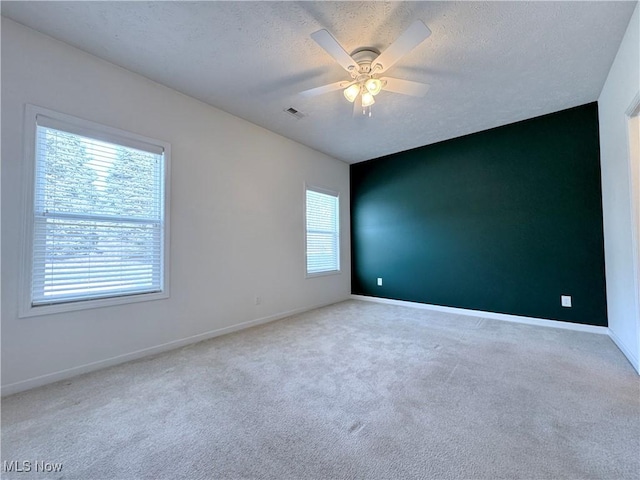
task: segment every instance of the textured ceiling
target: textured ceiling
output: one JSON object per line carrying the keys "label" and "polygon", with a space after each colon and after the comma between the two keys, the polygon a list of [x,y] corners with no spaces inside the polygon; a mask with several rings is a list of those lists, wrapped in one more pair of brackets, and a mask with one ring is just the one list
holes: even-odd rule
{"label": "textured ceiling", "polygon": [[[1,2],[2,15],[282,135],[347,162],[357,162],[467,134],[597,100],[635,6],[635,2],[141,2]],[[303,98],[297,92],[349,78],[347,73],[309,37],[311,33],[326,27],[348,52],[365,45],[383,50],[418,18],[432,30],[432,35],[391,69],[389,75],[432,85],[426,97],[418,99],[384,91],[377,96],[372,118],[352,118],[350,105],[339,91],[313,98]],[[305,115],[300,120],[283,111],[291,106]]]}

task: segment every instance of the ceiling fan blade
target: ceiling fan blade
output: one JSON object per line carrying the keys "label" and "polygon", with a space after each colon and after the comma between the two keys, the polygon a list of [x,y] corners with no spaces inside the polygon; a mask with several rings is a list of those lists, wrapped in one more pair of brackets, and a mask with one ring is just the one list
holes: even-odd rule
{"label": "ceiling fan blade", "polygon": [[426,94],[430,87],[430,85],[422,83],[389,77],[384,77],[379,79],[383,82],[383,90],[391,91],[391,92],[418,97],[422,97]]}
{"label": "ceiling fan blade", "polygon": [[346,70],[350,72],[353,69],[359,67],[353,59],[343,48],[337,41],[328,31],[323,29],[315,32],[311,34],[311,38],[330,55]]}
{"label": "ceiling fan blade", "polygon": [[408,53],[430,36],[431,32],[429,28],[420,20],[416,20],[395,41],[372,62],[373,67],[380,65],[378,68],[380,72],[384,72],[392,66],[403,56]]}
{"label": "ceiling fan blade", "polygon": [[314,88],[300,92],[299,95],[307,97],[311,97],[320,95],[334,91],[346,88],[353,82],[345,81],[341,81]]}

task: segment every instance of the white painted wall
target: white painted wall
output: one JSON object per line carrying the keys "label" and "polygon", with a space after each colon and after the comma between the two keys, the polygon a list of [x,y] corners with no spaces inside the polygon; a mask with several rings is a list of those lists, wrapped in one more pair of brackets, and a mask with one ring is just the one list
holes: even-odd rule
{"label": "white painted wall", "polygon": [[632,196],[630,180],[628,129],[628,118],[625,113],[640,90],[640,64],[639,7],[637,6],[598,100],[599,111],[604,221],[607,294],[609,327],[614,340],[640,373],[640,316],[637,303],[638,288],[635,271],[634,258]]}
{"label": "white painted wall", "polygon": [[[214,332],[231,330],[246,322],[272,318],[345,299],[350,295],[349,218],[349,174],[348,165],[26,28],[7,19],[2,19],[2,166],[2,375],[3,395],[204,337]],[[23,211],[19,208],[22,194],[23,119],[26,102],[172,143],[171,247],[171,299],[29,318],[18,318],[19,257]],[[304,182],[329,188],[341,193],[341,274],[305,279],[304,242]],[[254,306],[254,297],[260,295],[262,305]]]}

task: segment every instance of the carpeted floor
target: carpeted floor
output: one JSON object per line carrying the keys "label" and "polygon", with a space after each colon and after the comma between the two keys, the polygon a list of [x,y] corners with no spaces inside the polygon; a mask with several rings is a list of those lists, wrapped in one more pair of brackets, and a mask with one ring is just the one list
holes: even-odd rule
{"label": "carpeted floor", "polygon": [[258,327],[5,398],[2,402],[2,461],[62,462],[62,472],[45,474],[25,473],[3,473],[2,478],[117,479],[501,479],[637,479],[640,475],[640,379],[608,337],[358,301],[349,301]]}

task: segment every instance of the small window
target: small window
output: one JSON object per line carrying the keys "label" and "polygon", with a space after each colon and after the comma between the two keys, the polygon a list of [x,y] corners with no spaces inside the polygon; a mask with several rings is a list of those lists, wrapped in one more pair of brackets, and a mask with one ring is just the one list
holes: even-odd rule
{"label": "small window", "polygon": [[306,254],[307,276],[330,273],[339,272],[340,268],[339,235],[339,194],[307,186],[306,193]]}
{"label": "small window", "polygon": [[26,122],[32,122],[35,144],[31,151],[33,170],[28,177],[33,188],[29,203],[28,250],[26,257],[28,301],[24,312],[28,315],[167,297],[166,276],[168,225],[166,215],[166,180],[168,160],[168,144],[35,107],[28,106]]}

